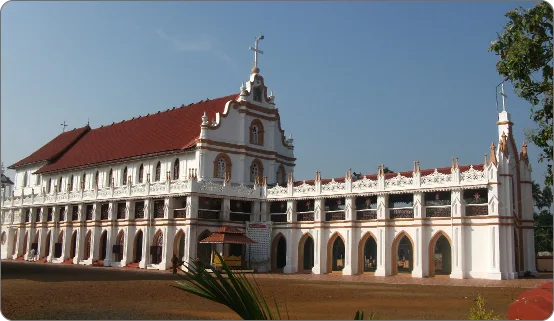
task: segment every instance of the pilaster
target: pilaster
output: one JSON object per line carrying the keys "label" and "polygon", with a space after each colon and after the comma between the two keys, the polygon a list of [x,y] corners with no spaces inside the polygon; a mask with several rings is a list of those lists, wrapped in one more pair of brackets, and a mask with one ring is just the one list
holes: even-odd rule
{"label": "pilaster", "polygon": [[286,238],[286,264],[284,268],[283,267],[283,272],[287,274],[294,273],[298,273],[298,239],[297,234],[298,236],[300,230],[290,228],[283,232]]}
{"label": "pilaster", "polygon": [[[378,195],[377,200],[377,220],[379,223],[377,230],[377,267],[375,272],[375,276],[387,276],[391,275],[391,242],[388,229],[385,227],[386,221],[390,218],[388,208],[388,195]],[[382,179],[384,188],[384,178],[379,175],[380,184]]]}
{"label": "pilaster", "polygon": [[[465,266],[465,231],[466,227],[463,225],[458,225],[453,228],[452,247],[452,271],[449,278],[460,279],[466,278],[467,274]],[[465,208],[463,202],[463,190],[453,190],[451,193],[451,214],[453,219],[457,222],[461,222],[461,219],[464,215]]]}
{"label": "pilaster", "polygon": [[315,199],[314,202],[314,225],[315,229],[314,248],[315,255],[314,260],[314,266],[311,271],[315,274],[323,274],[327,273],[327,236],[327,230],[323,227],[325,216],[325,208],[324,199]]}

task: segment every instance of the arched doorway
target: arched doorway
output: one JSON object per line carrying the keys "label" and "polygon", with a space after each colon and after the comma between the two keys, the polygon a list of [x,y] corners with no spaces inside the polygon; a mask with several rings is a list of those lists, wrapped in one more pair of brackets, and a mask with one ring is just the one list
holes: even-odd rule
{"label": "arched doorway", "polygon": [[54,247],[54,257],[56,258],[60,258],[62,255],[62,250],[63,238],[64,236],[63,231],[61,231],[58,237],[58,239]]}
{"label": "arched doorway", "polygon": [[200,260],[206,264],[211,264],[212,246],[212,244],[206,243],[200,243],[200,241],[211,235],[210,231],[206,230],[198,237],[197,250],[197,256]]}
{"label": "arched doorway", "polygon": [[163,232],[159,229],[155,234],[153,240],[150,252],[151,256],[151,260],[152,264],[157,264],[161,263],[162,259],[163,239]]}
{"label": "arched doorway", "polygon": [[100,255],[99,260],[105,260],[107,251],[107,245],[108,247],[107,240],[107,232],[108,231],[104,230],[101,236],[100,241],[100,245],[99,249],[100,251]]}
{"label": "arched doorway", "polygon": [[283,272],[282,271],[286,264],[286,239],[280,232],[274,239],[272,243],[271,254],[271,262],[272,266],[271,267],[273,271]]}
{"label": "arched doorway", "polygon": [[89,230],[86,235],[85,239],[84,254],[83,258],[84,260],[88,260],[90,256],[91,252],[91,247],[92,235],[91,230]]}
{"label": "arched doorway", "polygon": [[124,246],[124,231],[122,230],[121,229],[116,238],[116,240],[113,253],[114,255],[114,260],[115,262],[119,262],[123,260]]}
{"label": "arched doorway", "polygon": [[77,231],[74,231],[72,235],[71,244],[70,253],[70,257],[72,260],[75,256],[76,255]]}
{"label": "arched doorway", "polygon": [[298,249],[298,272],[311,273],[314,265],[314,242],[312,237],[309,233],[305,233],[302,237],[299,242]]}
{"label": "arched doorway", "polygon": [[133,262],[135,263],[139,263],[142,259],[142,248],[143,238],[143,234],[142,230],[139,230],[136,234],[134,239],[134,243]]}
{"label": "arched doorway", "polygon": [[331,236],[328,242],[327,249],[327,273],[330,273],[334,271],[341,271],[344,269],[345,261],[345,246],[344,241],[341,235],[337,232]]}
{"label": "arched doorway", "polygon": [[449,237],[442,231],[438,231],[435,235],[430,241],[428,250],[429,256],[429,277],[432,277],[436,275],[449,275],[452,271],[452,262],[451,245],[451,241]]}
{"label": "arched doorway", "polygon": [[184,233],[182,229],[177,232],[174,242],[173,251],[173,252],[181,261],[185,261],[185,257],[184,259],[185,253],[185,242]]}
{"label": "arched doorway", "polygon": [[31,244],[31,248],[35,250],[35,254],[37,257],[39,253],[38,252],[38,247],[39,235],[39,231],[37,231],[35,235],[35,237],[33,243]]}
{"label": "arched doorway", "polygon": [[358,248],[358,273],[371,272],[375,272],[377,265],[377,249],[376,238],[371,232],[367,232],[362,238],[359,243]]}
{"label": "arched doorway", "polygon": [[51,237],[51,233],[49,230],[46,237],[46,244],[45,253],[44,257],[46,257],[50,255],[50,247]]}
{"label": "arched doorway", "polygon": [[413,242],[407,233],[403,231],[397,235],[393,242],[392,247],[392,261],[391,259],[392,266],[391,271],[391,275],[395,275],[399,273],[411,273],[413,269],[413,265],[414,249]]}
{"label": "arched doorway", "polygon": [[23,249],[23,253],[24,255],[27,254],[27,244],[28,236],[28,232],[26,232],[24,238]]}
{"label": "arched doorway", "polygon": [[14,235],[13,242],[12,251],[12,255],[15,255],[17,252],[17,239],[18,231],[16,230]]}

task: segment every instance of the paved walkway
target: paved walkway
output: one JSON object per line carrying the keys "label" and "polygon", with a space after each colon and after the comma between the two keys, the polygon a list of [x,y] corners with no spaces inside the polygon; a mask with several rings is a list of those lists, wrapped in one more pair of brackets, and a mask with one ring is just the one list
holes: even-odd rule
{"label": "paved walkway", "polygon": [[[523,288],[534,288],[538,286],[552,281],[553,273],[542,273],[536,278],[526,278],[511,280],[462,279],[451,279],[447,276],[438,276],[430,278],[413,278],[408,274],[401,274],[394,276],[380,277],[382,276],[374,276],[372,272],[361,275],[346,276],[335,272],[336,273],[318,275],[316,274],[294,274],[272,273],[260,273],[248,274],[257,279],[274,279],[312,281],[332,281],[380,284],[402,284],[425,285],[454,286],[481,287],[500,287]],[[105,267],[68,264],[60,264],[7,260],[2,260],[2,262],[8,262],[18,264],[35,264],[51,266],[68,267],[97,270],[112,270],[125,272],[144,273],[171,274],[171,270],[164,271],[156,270],[119,268],[117,267]]]}

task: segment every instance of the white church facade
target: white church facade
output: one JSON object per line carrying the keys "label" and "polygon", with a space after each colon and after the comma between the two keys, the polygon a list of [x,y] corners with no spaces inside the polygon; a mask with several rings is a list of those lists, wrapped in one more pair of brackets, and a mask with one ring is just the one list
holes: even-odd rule
{"label": "white church facade", "polygon": [[[88,126],[64,132],[32,154],[9,167],[16,171],[12,195],[2,195],[1,224],[1,259],[28,259],[32,248],[37,252],[39,262],[115,266],[165,270],[170,267],[173,253],[186,262],[196,258],[212,261],[212,250],[245,258],[246,265],[258,272],[366,274],[380,276],[408,273],[418,278],[444,274],[457,278],[512,279],[527,271],[536,273],[535,262],[531,170],[525,144],[518,152],[509,113],[502,111],[497,119],[498,134],[482,164],[460,165],[456,158],[445,168],[421,169],[417,160],[407,172],[386,173],[381,165],[376,174],[354,174],[349,169],[344,177],[324,179],[318,171],[313,181],[294,181],[295,156],[292,137],[286,138],[273,95],[269,93],[256,61],[248,82],[242,85],[238,94],[179,107],[93,129]],[[223,225],[238,228],[254,236],[256,227],[263,231],[254,250],[234,245],[211,245],[198,242]]]}

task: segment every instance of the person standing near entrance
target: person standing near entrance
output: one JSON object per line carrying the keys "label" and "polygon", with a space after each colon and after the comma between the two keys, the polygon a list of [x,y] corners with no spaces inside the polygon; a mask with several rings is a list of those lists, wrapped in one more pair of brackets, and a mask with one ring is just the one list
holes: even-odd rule
{"label": "person standing near entrance", "polygon": [[172,264],[173,274],[177,274],[177,266],[179,262],[179,260],[175,253],[174,253],[172,258],[171,260]]}
{"label": "person standing near entrance", "polygon": [[31,249],[30,254],[28,258],[28,261],[35,261],[35,249],[33,249],[35,248]]}

